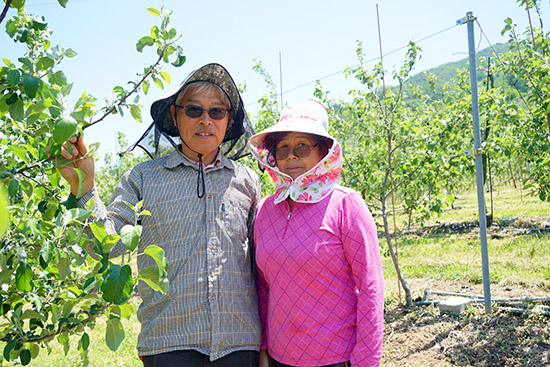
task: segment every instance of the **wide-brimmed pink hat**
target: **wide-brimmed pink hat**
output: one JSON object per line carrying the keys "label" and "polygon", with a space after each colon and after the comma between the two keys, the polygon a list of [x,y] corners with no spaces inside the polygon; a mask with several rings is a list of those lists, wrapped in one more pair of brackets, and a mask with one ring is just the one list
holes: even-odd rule
{"label": "wide-brimmed pink hat", "polygon": [[253,135],[250,139],[251,142],[257,145],[263,144],[265,137],[271,133],[280,132],[300,132],[318,135],[330,139],[333,143],[335,139],[328,134],[328,114],[326,108],[319,102],[309,98],[308,100],[286,107],[282,110],[280,117],[279,122],[257,134]]}

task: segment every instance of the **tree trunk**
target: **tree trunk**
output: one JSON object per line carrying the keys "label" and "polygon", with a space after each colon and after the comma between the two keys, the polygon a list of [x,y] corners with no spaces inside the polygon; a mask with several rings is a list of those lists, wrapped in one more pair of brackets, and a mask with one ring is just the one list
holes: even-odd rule
{"label": "tree trunk", "polygon": [[514,188],[517,188],[517,186],[514,174],[510,160],[508,160],[508,165],[511,177],[513,182]]}
{"label": "tree trunk", "polygon": [[[388,221],[388,213],[386,209],[386,191],[387,183],[389,176],[389,169],[386,173],[386,176],[382,186],[382,192],[380,197],[381,201],[381,205],[383,222],[385,236],[388,246],[391,258],[397,273],[398,279],[405,292],[406,307],[412,307],[412,298],[410,289],[407,283],[404,278],[399,266],[396,252],[392,243],[390,231]],[[397,227],[393,230],[397,231]]]}
{"label": "tree trunk", "polygon": [[[405,299],[407,308],[412,306],[412,298],[410,289],[406,281],[403,276],[398,263],[396,253],[393,246],[388,221],[388,216],[386,210],[384,210],[382,215],[383,217],[383,221],[385,236],[388,246],[391,257],[398,276],[399,281],[405,292]],[[385,207],[384,203],[382,206]]]}

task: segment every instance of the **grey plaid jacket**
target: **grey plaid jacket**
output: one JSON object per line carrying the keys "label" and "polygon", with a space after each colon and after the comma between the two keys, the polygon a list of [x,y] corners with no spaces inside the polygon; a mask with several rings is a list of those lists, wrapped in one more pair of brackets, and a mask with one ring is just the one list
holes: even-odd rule
{"label": "grey plaid jacket", "polygon": [[[238,350],[259,350],[261,336],[254,276],[251,271],[251,233],[256,206],[260,198],[260,187],[257,175],[243,164],[229,160],[220,154],[216,163],[204,172],[206,194],[201,198],[197,197],[197,166],[176,149],[171,155],[139,164],[124,174],[114,192],[109,206],[105,208],[94,189],[79,200],[79,207],[94,197],[94,219],[103,221],[110,233],[118,233],[125,224],[134,224],[134,213],[125,203],[135,204],[143,200],[143,208],[151,212],[151,216],[140,216],[143,229],[138,251],[142,252],[148,245],[154,244],[164,249],[168,262],[169,291],[165,294],[154,291],[142,281],[137,286],[142,301],[137,314],[142,326],[137,345],[139,355],[151,355],[178,350],[197,350],[214,360]],[[138,256],[138,269],[155,265],[154,260],[147,255]],[[120,242],[111,250],[114,255],[122,254],[124,248]]]}

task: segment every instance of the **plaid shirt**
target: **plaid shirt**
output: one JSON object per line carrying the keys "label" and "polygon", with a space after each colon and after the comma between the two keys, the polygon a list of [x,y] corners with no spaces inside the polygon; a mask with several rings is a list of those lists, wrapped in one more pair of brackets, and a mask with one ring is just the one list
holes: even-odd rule
{"label": "plaid shirt", "polygon": [[[256,174],[242,164],[229,160],[220,154],[216,163],[205,172],[205,197],[197,198],[197,167],[179,151],[174,151],[171,155],[142,163],[129,170],[121,179],[113,194],[110,205],[105,209],[94,189],[79,200],[81,207],[91,198],[95,198],[95,218],[104,222],[110,233],[118,233],[125,224],[134,224],[134,213],[124,202],[134,205],[143,199],[143,208],[151,212],[151,216],[139,217],[143,228],[138,252],[153,244],[164,249],[168,262],[169,291],[165,294],[154,291],[143,282],[139,282],[138,289],[142,301],[137,314],[142,326],[138,339],[137,349],[140,355],[151,355],[180,350],[197,350],[214,360],[235,351],[246,350],[259,350],[261,336],[255,282],[252,272],[249,243],[256,206],[260,198],[260,185]],[[148,256],[138,256],[138,269],[155,266],[154,260]],[[125,249],[120,242],[112,249],[116,256]]]}

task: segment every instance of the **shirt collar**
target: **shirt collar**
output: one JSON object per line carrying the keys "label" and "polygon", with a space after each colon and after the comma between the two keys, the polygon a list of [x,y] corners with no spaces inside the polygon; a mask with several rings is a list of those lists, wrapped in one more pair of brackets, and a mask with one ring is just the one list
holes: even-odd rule
{"label": "shirt collar", "polygon": [[290,197],[294,202],[314,203],[318,202],[329,196],[336,186],[342,170],[342,156],[340,144],[333,138],[333,143],[327,154],[313,167],[308,171],[299,176],[294,179],[280,171],[277,166],[273,167],[269,164],[268,159],[269,151],[264,145],[253,141],[249,141],[249,146],[253,155],[261,164],[265,169],[276,185],[275,196],[275,205]]}
{"label": "shirt collar", "polygon": [[[198,169],[198,162],[194,161],[183,154],[178,146],[174,150],[167,158],[164,163],[164,166],[169,169],[172,169],[176,167],[180,164]],[[220,149],[214,162],[210,165],[205,167],[205,171],[223,168],[235,169],[234,162],[227,158],[222,154]]]}

